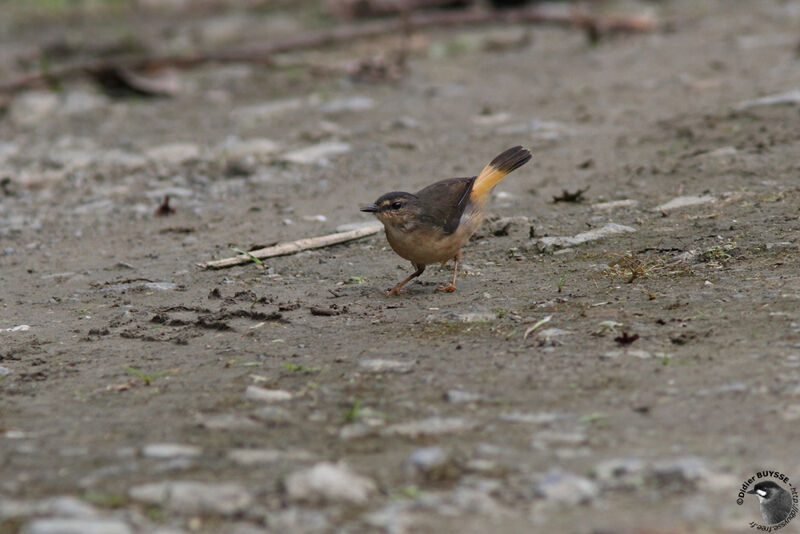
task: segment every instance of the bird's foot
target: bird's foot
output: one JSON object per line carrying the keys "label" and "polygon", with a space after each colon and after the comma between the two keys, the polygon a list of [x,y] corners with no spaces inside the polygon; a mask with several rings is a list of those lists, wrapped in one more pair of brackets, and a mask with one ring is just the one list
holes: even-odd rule
{"label": "bird's foot", "polygon": [[450,293],[455,292],[456,288],[454,284],[449,284],[451,285],[444,286],[440,286],[435,290],[438,292],[446,292]]}
{"label": "bird's foot", "polygon": [[396,288],[396,287],[392,289],[384,292],[382,293],[387,297],[391,297],[395,295],[399,295],[407,293],[405,289]]}

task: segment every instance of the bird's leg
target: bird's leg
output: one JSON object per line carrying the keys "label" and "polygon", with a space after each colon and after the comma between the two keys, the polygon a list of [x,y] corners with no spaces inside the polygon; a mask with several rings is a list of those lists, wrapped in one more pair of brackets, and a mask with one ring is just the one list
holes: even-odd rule
{"label": "bird's leg", "polygon": [[413,264],[416,269],[416,271],[405,279],[396,285],[390,290],[384,293],[388,297],[400,294],[406,291],[401,289],[404,285],[416,277],[420,276],[425,270],[425,265],[419,265]]}
{"label": "bird's leg", "polygon": [[447,292],[455,292],[455,284],[457,275],[458,265],[460,257],[460,253],[453,258],[454,262],[453,276],[451,284],[447,286],[439,286],[436,291]]}

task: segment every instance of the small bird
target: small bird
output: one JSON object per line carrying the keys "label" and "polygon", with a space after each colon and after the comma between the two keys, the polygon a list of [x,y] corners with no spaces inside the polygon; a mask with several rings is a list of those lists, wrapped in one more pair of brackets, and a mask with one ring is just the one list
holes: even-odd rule
{"label": "small bird", "polygon": [[764,481],[758,483],[747,493],[757,495],[759,502],[762,516],[766,524],[770,525],[779,523],[786,519],[791,511],[793,503],[791,495],[788,491],[773,481]]}
{"label": "small bird", "polygon": [[437,291],[454,292],[461,248],[481,224],[485,206],[495,185],[511,172],[528,162],[532,157],[530,151],[520,146],[516,146],[501,153],[486,166],[477,177],[454,178],[438,181],[413,194],[405,192],[390,192],[383,195],[374,203],[360,208],[363,212],[373,213],[383,224],[389,244],[396,253],[411,262],[416,271],[386,292],[387,297],[403,293],[402,287],[407,283],[424,272],[426,265],[437,263],[444,264],[451,259],[455,262],[452,282],[448,285],[439,287]]}

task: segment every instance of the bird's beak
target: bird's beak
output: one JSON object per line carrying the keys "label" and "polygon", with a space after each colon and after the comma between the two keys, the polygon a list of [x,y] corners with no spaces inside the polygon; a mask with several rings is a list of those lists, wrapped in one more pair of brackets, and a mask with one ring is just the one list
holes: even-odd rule
{"label": "bird's beak", "polygon": [[364,212],[375,213],[379,211],[381,209],[377,205],[373,203],[362,207],[361,206],[360,211]]}
{"label": "bird's beak", "polygon": [[745,493],[750,494],[756,494],[756,491],[753,489],[750,490]]}

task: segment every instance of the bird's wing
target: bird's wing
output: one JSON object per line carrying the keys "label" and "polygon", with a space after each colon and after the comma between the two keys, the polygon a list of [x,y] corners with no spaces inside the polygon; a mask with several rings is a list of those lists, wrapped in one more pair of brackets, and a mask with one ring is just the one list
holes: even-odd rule
{"label": "bird's wing", "polygon": [[453,178],[440,181],[430,185],[417,192],[416,196],[424,203],[424,213],[428,215],[425,222],[442,229],[445,234],[451,234],[457,229],[476,177],[467,177],[465,178]]}

